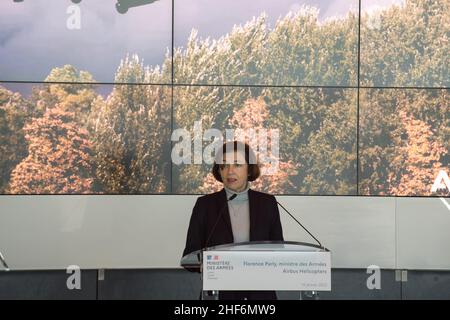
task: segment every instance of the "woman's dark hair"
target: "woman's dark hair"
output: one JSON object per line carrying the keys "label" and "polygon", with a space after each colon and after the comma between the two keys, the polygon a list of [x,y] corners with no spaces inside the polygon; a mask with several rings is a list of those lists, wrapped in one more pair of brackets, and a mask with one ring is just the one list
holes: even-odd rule
{"label": "woman's dark hair", "polygon": [[228,152],[234,152],[245,151],[245,161],[248,166],[248,181],[255,181],[260,175],[260,169],[258,164],[256,160],[256,156],[247,143],[245,143],[238,141],[231,141],[223,144],[222,148],[220,149],[215,158],[212,170],[213,175],[218,182],[223,182],[220,173],[220,164],[222,164],[224,155]]}

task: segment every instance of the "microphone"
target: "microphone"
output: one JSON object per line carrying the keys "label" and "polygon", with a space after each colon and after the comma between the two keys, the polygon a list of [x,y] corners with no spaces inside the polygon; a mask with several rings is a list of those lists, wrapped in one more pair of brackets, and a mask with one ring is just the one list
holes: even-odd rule
{"label": "microphone", "polygon": [[211,237],[214,232],[217,225],[225,209],[228,205],[228,201],[232,201],[233,199],[237,197],[237,194],[234,194],[230,196],[231,197],[227,199],[227,201],[224,206],[220,209],[218,218],[217,219],[209,235],[205,244],[205,248],[207,248]]}
{"label": "microphone", "polygon": [[0,253],[0,260],[2,263],[5,269],[5,271],[9,271],[10,270],[1,252]]}
{"label": "microphone", "polygon": [[319,240],[313,235],[309,232],[307,228],[302,225],[285,207],[280,203],[276,200],[277,204],[282,207],[282,208],[290,217],[296,221],[298,225],[299,225],[315,240],[319,245],[322,249],[325,249]]}

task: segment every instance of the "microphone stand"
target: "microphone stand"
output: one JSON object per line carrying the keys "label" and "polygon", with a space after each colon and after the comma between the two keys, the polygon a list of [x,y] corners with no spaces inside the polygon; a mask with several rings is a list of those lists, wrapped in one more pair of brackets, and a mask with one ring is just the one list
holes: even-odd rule
{"label": "microphone stand", "polygon": [[319,244],[320,248],[325,249],[325,248],[321,243],[312,233],[308,231],[308,229],[301,224],[284,206],[280,203],[277,200],[277,204],[281,206],[284,211],[289,214],[289,216],[297,222],[312,238]]}
{"label": "microphone stand", "polygon": [[[237,197],[237,194],[234,194],[228,198],[224,206],[220,209],[218,217],[211,231],[208,236],[206,241],[205,246],[200,252],[200,264],[201,280],[203,280],[203,269],[202,271],[203,263],[203,252],[204,252],[207,247],[208,249],[209,242],[222,216],[225,209],[228,205],[228,202],[233,200],[233,199]],[[218,292],[214,291],[212,291],[212,295],[214,296],[215,300],[218,300]],[[203,287],[202,289],[202,301],[203,299]]]}

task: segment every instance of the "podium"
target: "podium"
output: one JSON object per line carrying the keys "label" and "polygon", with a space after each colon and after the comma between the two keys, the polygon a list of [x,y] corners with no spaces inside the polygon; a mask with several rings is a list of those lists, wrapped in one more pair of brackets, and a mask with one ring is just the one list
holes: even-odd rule
{"label": "podium", "polygon": [[242,291],[258,291],[269,290],[298,291],[302,292],[331,291],[331,254],[328,249],[312,244],[302,242],[282,241],[258,241],[227,244],[207,248],[190,253],[181,259],[181,266],[189,270],[201,271],[203,299],[206,293],[211,293],[217,299],[218,292],[223,290]]}

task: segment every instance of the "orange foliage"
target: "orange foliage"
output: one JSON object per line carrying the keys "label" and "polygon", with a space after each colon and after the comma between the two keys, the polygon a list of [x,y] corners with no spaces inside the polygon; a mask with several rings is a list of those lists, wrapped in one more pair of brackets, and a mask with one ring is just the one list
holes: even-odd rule
{"label": "orange foliage", "polygon": [[35,194],[46,193],[50,194],[63,193],[89,193],[92,187],[91,168],[89,157],[91,148],[87,131],[78,127],[74,121],[75,113],[65,112],[57,106],[47,110],[42,118],[36,118],[24,127],[25,137],[28,143],[28,156],[12,171],[9,192],[15,194]]}
{"label": "orange foliage", "polygon": [[[284,193],[288,187],[293,187],[292,183],[288,180],[290,175],[295,175],[298,165],[294,165],[291,161],[284,162],[277,158],[270,150],[274,138],[269,130],[265,125],[269,116],[269,112],[267,106],[262,97],[255,99],[248,99],[244,104],[243,108],[235,112],[229,122],[230,126],[234,129],[238,140],[248,143],[255,152],[259,162],[262,174],[257,180],[251,183],[251,188],[270,193]],[[219,190],[224,186],[216,180],[210,172],[204,180],[203,184],[200,188],[201,193],[207,193]],[[267,147],[268,145],[267,155],[261,159],[255,147],[265,144],[267,138]],[[247,135],[243,135],[239,136],[240,133],[248,133],[251,128],[257,133],[253,139]],[[269,168],[277,163],[279,168],[272,174],[263,174],[269,172]],[[263,130],[267,130],[267,137],[262,136]],[[261,163],[262,159],[264,163]]]}

